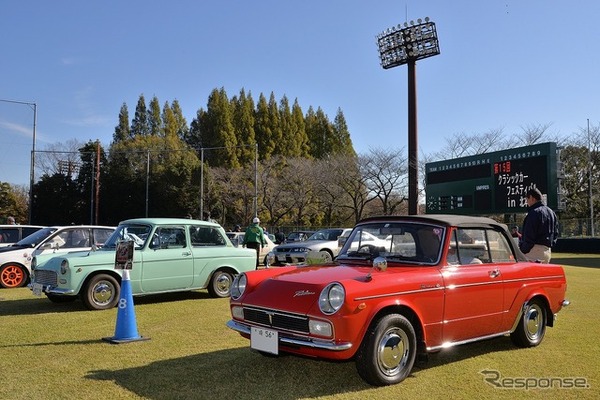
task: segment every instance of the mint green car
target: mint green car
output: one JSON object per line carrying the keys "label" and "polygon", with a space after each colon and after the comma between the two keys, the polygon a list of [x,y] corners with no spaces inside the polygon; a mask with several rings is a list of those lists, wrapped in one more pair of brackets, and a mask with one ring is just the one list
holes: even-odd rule
{"label": "mint green car", "polygon": [[256,266],[256,250],[234,247],[219,224],[199,220],[164,218],[140,218],[123,221],[100,249],[63,254],[59,256],[52,255],[35,257],[32,262],[32,277],[30,287],[34,295],[40,296],[44,293],[51,302],[68,302],[80,298],[88,309],[95,310],[110,309],[116,305],[120,297],[122,270],[115,269],[117,244],[123,241],[133,241],[134,247],[130,280],[133,296],[201,289],[207,289],[211,297],[228,297],[234,276],[242,272],[254,270]]}

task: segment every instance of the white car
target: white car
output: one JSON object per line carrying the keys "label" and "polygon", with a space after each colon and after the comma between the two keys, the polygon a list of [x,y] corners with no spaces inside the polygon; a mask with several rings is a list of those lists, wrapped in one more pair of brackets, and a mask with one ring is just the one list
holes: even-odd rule
{"label": "white car", "polygon": [[[267,245],[261,249],[259,260],[265,265],[267,264],[267,255],[277,246],[266,233],[264,236]],[[242,247],[244,239],[245,233],[243,232],[226,232],[227,236],[235,247]]]}
{"label": "white car", "polygon": [[101,247],[115,229],[115,227],[82,225],[61,227],[57,226],[43,228],[28,236],[11,246],[0,248],[0,286],[6,288],[12,288],[24,286],[30,278],[31,272],[31,262],[34,256],[45,254],[57,254],[78,251],[86,251],[94,247]]}
{"label": "white car", "polygon": [[340,250],[338,246],[338,237],[348,235],[353,229],[334,228],[320,230],[312,234],[307,240],[282,244],[276,246],[273,252],[275,256],[275,265],[299,263],[307,263],[307,256],[309,252],[318,258],[323,262],[330,262],[337,256]]}

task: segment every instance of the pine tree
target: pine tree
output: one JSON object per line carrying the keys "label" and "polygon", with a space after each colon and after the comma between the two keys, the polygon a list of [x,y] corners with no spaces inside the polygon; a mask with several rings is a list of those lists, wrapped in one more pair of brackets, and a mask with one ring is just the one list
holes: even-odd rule
{"label": "pine tree", "polygon": [[255,130],[256,140],[258,144],[259,159],[264,160],[270,159],[273,154],[275,148],[275,144],[271,133],[272,129],[270,122],[269,106],[264,95],[261,93],[259,97],[255,117]]}
{"label": "pine tree", "polygon": [[243,88],[238,97],[234,97],[231,102],[233,113],[233,121],[234,131],[237,138],[239,146],[237,154],[241,165],[246,165],[254,162],[255,158],[256,139],[254,127],[255,126],[254,111],[254,102],[250,93],[247,96]]}
{"label": "pine tree", "polygon": [[148,136],[150,132],[150,129],[148,121],[148,115],[144,96],[145,95],[141,94],[138,100],[137,104],[134,118],[131,125],[130,137],[143,136]]}
{"label": "pine tree", "polygon": [[155,95],[149,103],[148,116],[148,123],[150,135],[159,136],[163,133],[163,129],[161,117],[161,111],[159,101]]}
{"label": "pine tree", "polygon": [[118,119],[119,123],[115,128],[115,131],[113,135],[113,142],[120,142],[126,140],[130,135],[129,117],[128,110],[126,103],[123,103],[120,110]]}
{"label": "pine tree", "polygon": [[353,147],[348,128],[346,121],[341,108],[338,109],[333,125],[332,150],[332,154],[337,155],[344,155],[355,156],[356,154]]}

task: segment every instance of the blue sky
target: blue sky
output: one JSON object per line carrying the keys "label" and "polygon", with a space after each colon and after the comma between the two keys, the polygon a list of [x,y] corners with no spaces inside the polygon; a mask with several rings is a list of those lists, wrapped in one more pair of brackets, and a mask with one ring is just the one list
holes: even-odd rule
{"label": "blue sky", "polygon": [[[224,87],[230,98],[243,88],[257,99],[260,93],[297,99],[306,113],[308,106],[321,107],[332,121],[339,107],[344,112],[355,149],[364,154],[371,148],[407,148],[407,66],[385,70],[380,67],[375,35],[392,26],[427,16],[436,24],[442,54],[417,62],[419,153],[432,153],[442,148],[446,139],[457,133],[475,134],[501,128],[509,136],[532,124],[551,124],[550,132],[566,136],[600,120],[598,67],[600,54],[600,1],[578,1],[524,0],[517,1],[475,0],[409,0],[403,1],[331,0],[175,1],[170,2],[128,1],[3,1],[0,13],[0,99],[35,103],[37,108],[36,150],[74,139],[84,142],[99,139],[106,147],[110,143],[121,105],[126,102],[132,118],[140,93],[149,101],[155,95],[161,104],[177,99],[189,124],[199,108],[204,108],[211,89]],[[0,181],[28,185],[33,131],[33,106],[0,101]]]}

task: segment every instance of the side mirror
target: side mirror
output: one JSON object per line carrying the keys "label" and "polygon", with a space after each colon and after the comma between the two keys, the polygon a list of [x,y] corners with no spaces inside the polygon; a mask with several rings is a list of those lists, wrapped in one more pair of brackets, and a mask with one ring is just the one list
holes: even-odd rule
{"label": "side mirror", "polygon": [[386,270],[387,268],[387,260],[383,257],[379,257],[378,255],[373,261],[373,266],[372,270],[365,278],[367,282],[371,281],[372,279],[372,273],[373,271],[382,272]]}

